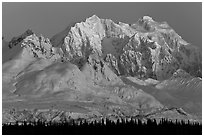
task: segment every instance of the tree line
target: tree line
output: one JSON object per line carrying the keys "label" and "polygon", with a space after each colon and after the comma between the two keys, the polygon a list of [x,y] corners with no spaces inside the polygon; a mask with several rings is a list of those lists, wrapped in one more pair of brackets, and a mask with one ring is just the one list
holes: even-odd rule
{"label": "tree line", "polygon": [[132,119],[128,120],[123,119],[119,120],[119,119],[115,121],[107,119],[102,119],[99,121],[95,120],[90,122],[84,119],[82,120],[78,120],[64,121],[60,123],[50,122],[36,121],[38,122],[18,122],[11,124],[3,124],[2,131],[3,135],[39,135],[201,135],[202,133],[202,124],[198,123],[193,123],[188,120],[189,121],[170,121],[166,119],[162,119],[158,122],[157,120],[153,119],[147,119],[145,123],[143,120],[130,118]]}

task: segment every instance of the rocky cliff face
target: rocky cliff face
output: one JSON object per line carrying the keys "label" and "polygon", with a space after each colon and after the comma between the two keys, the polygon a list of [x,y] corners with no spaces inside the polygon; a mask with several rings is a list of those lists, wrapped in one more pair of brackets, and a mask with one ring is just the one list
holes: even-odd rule
{"label": "rocky cliff face", "polygon": [[55,42],[53,44],[56,46],[61,47],[64,53],[66,59],[79,66],[78,62],[87,58],[91,53],[96,53],[108,63],[110,68],[118,75],[123,75],[136,76],[145,78],[149,78],[149,77],[160,80],[169,78],[176,70],[180,68],[195,76],[201,77],[201,53],[199,49],[195,46],[186,42],[165,22],[160,23],[156,22],[150,17],[145,16],[133,24],[127,24],[119,22],[118,24],[109,19],[101,19],[94,15],[83,22],[77,23],[72,27],[70,28],[65,37],[65,31],[62,32],[64,37],[60,34],[52,38],[51,41],[55,41],[58,39],[64,39],[63,43],[55,45]]}
{"label": "rocky cliff face", "polygon": [[122,80],[112,71],[102,59],[99,59],[97,55],[90,55],[87,60],[86,62],[81,69],[81,70],[87,77],[87,81],[91,81],[92,82],[96,85],[108,85],[123,84]]}

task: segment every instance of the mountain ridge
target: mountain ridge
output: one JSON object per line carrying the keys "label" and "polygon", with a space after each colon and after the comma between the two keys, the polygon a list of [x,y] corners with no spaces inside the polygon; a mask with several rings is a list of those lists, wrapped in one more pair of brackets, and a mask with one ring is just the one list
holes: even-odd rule
{"label": "mountain ridge", "polygon": [[[109,58],[109,66],[113,68],[113,70],[117,70],[119,71],[118,75],[125,75],[130,73],[134,76],[142,74],[139,73],[144,73],[145,77],[149,77],[151,75],[157,79],[165,79],[170,77],[173,73],[175,71],[180,68],[194,75],[201,77],[201,54],[199,50],[194,46],[189,44],[185,41],[172,29],[171,29],[167,23],[160,24],[156,22],[150,17],[145,16],[144,18],[139,19],[137,23],[133,25],[137,26],[134,30],[129,24],[121,25],[115,23],[109,19],[101,19],[95,15],[91,17],[86,19],[85,22],[77,23],[71,28],[67,35],[64,39],[64,44],[60,45],[64,53],[65,53],[66,59],[77,65],[76,61],[86,58],[87,54],[94,52],[98,53],[102,57],[107,56],[102,52],[106,53],[103,48],[106,44],[113,45],[113,50],[109,52],[109,56],[114,56],[110,58],[116,58],[116,62],[117,66],[112,65],[113,60]],[[131,64],[130,69],[126,72],[122,72],[127,64]],[[140,54],[149,56],[144,62]],[[119,55],[115,56],[112,52],[116,52],[120,49]],[[126,42],[119,46],[116,41]],[[151,64],[154,64],[149,66],[145,63],[147,59]],[[142,44],[151,46],[150,47],[142,46]],[[139,47],[144,48],[144,51],[148,53],[143,53],[143,50]],[[146,31],[144,32],[141,31],[142,27]],[[52,42],[54,40],[51,38]],[[138,63],[133,63],[136,61]],[[117,51],[116,48],[119,48]],[[137,58],[136,60],[133,58]],[[169,69],[167,68],[172,67]]]}

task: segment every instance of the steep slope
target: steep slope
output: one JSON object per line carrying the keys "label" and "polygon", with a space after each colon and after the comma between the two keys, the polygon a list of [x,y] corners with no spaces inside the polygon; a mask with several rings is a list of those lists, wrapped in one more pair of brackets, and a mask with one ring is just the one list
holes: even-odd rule
{"label": "steep slope", "polygon": [[54,43],[52,44],[56,46],[61,47],[65,55],[66,60],[68,60],[77,65],[81,65],[77,63],[87,58],[91,53],[96,53],[108,63],[110,68],[118,75],[138,76],[139,77],[149,78],[149,77],[160,80],[169,78],[179,68],[183,69],[192,75],[201,77],[201,50],[197,47],[184,41],[166,22],[159,23],[154,21],[151,17],[145,16],[139,20],[135,23],[131,25],[119,22],[118,25],[109,19],[101,19],[94,15],[92,17],[88,18],[83,22],[77,23],[68,31],[67,29],[52,38],[51,41],[57,41],[57,39],[63,39],[64,42],[59,44]]}
{"label": "steep slope", "polygon": [[58,47],[59,47],[64,43],[64,39],[70,30],[72,26],[73,27],[76,23],[76,22],[72,23],[71,23],[66,29],[59,33],[53,36],[50,40],[53,45],[53,46]]}
{"label": "steep slope", "polygon": [[89,56],[86,62],[81,69],[82,73],[84,73],[87,77],[87,81],[91,81],[92,82],[96,85],[106,86],[111,85],[119,84],[123,84],[123,83],[119,77],[113,72],[112,71],[102,59],[99,59],[97,55],[94,54]]}
{"label": "steep slope", "polygon": [[16,89],[17,90],[13,93],[23,96],[37,96],[39,97],[45,95],[51,95],[55,93],[56,94],[61,91],[61,92],[65,92],[69,90],[73,90],[85,92],[89,92],[90,91],[86,91],[87,86],[85,81],[85,77],[75,65],[68,63],[63,63],[57,62],[49,65],[42,69],[43,70],[28,72],[24,72],[25,74],[17,78]]}

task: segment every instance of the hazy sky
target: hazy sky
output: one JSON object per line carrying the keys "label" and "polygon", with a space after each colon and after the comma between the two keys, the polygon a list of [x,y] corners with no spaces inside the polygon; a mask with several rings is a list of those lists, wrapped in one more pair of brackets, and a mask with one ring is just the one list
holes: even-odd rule
{"label": "hazy sky", "polygon": [[80,21],[95,14],[101,18],[109,18],[115,21],[120,21],[126,23],[132,23],[136,22],[139,18],[145,15],[149,15],[156,21],[167,21],[170,26],[185,40],[196,45],[201,46],[202,44],[202,3],[148,3],[150,2],[142,3],[123,3],[125,2],[117,3],[88,3],[90,2],[82,3],[42,3],[5,3],[5,1],[2,5],[2,34],[8,42],[12,37],[19,35],[29,28],[30,28],[37,34],[43,34],[43,36],[50,38],[57,33],[61,31],[67,27],[70,22],[76,21]]}

